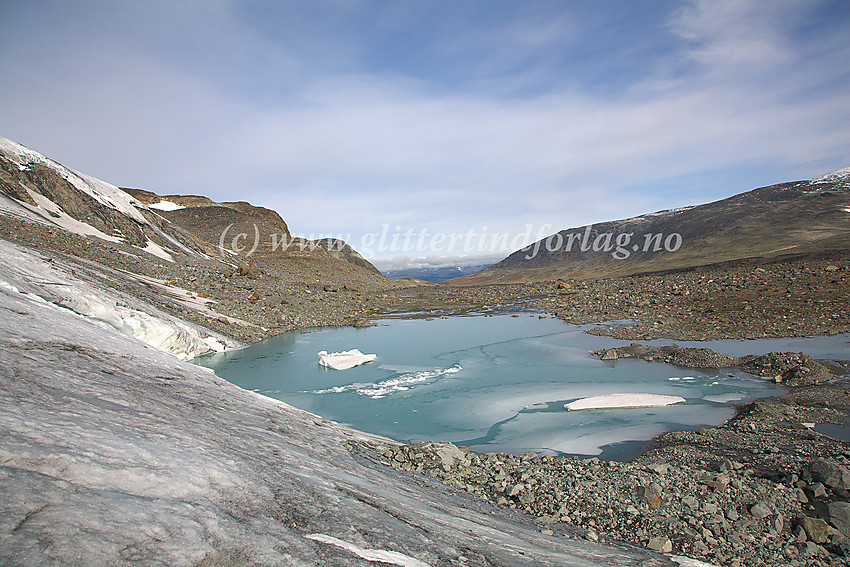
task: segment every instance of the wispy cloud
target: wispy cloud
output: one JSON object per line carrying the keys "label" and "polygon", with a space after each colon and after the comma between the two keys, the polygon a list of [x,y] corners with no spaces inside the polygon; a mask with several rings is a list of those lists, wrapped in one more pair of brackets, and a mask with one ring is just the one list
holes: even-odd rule
{"label": "wispy cloud", "polygon": [[841,2],[701,2],[633,7],[627,2],[615,15],[590,5],[537,2],[395,3],[221,2],[198,5],[164,2],[116,4],[55,2],[49,11],[18,3],[0,25],[0,72],[14,88],[0,90],[0,133],[111,182],[167,193],[202,193],[223,200],[244,199],[277,209],[298,234],[351,234],[355,243],[384,224],[434,232],[463,232],[470,229],[520,233],[529,224],[565,228],[723,197],[762,184],[810,176],[850,164],[850,43],[845,34],[850,12]]}

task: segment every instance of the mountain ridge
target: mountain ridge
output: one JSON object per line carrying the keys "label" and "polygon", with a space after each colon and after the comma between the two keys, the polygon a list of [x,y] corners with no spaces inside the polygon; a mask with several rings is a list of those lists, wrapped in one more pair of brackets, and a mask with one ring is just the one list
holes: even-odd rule
{"label": "mountain ridge", "polygon": [[825,251],[850,249],[850,167],[811,180],[788,182],[759,188],[711,203],[656,212],[629,218],[562,230],[511,254],[501,261],[477,273],[446,281],[453,285],[480,285],[490,283],[510,283],[568,278],[580,279],[623,276],[687,269],[749,258],[777,258],[790,255],[805,256]]}

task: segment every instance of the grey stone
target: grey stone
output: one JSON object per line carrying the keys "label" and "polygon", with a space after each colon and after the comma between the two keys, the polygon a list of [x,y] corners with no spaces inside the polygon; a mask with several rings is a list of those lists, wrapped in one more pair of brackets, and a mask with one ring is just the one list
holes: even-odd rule
{"label": "grey stone", "polygon": [[816,557],[822,555],[825,551],[823,548],[812,541],[807,541],[802,551],[802,552],[805,557]]}
{"label": "grey stone", "polygon": [[443,467],[451,468],[459,464],[464,464],[468,463],[467,454],[454,445],[446,443],[448,444],[439,444],[434,451],[436,455],[440,460]]}
{"label": "grey stone", "polygon": [[616,349],[608,349],[602,354],[601,359],[602,360],[617,360],[619,357]]}
{"label": "grey stone", "polygon": [[756,518],[762,518],[767,516],[771,514],[772,512],[771,508],[763,502],[758,502],[749,509],[751,515]]}
{"label": "grey stone", "polygon": [[717,474],[709,474],[704,476],[700,479],[702,483],[718,491],[725,490],[730,481],[729,475],[725,473],[721,473]]}
{"label": "grey stone", "polygon": [[654,464],[647,465],[647,468],[652,471],[659,475],[666,475],[672,471],[672,467],[667,463],[660,463]]}
{"label": "grey stone", "polygon": [[806,486],[804,490],[810,498],[817,499],[826,497],[827,493],[825,487],[822,483],[818,482]]}
{"label": "grey stone", "polygon": [[805,533],[807,540],[817,543],[823,543],[827,541],[829,530],[827,522],[821,519],[804,516],[799,521],[799,525]]}
{"label": "grey stone", "polygon": [[647,548],[657,551],[661,553],[668,553],[672,551],[672,542],[668,537],[664,536],[658,536],[650,539],[647,544]]}
{"label": "grey stone", "polygon": [[662,490],[661,486],[656,483],[652,483],[647,486],[639,486],[637,490],[638,500],[651,508],[658,508],[661,504],[661,498]]}
{"label": "grey stone", "polygon": [[812,463],[810,470],[813,478],[832,488],[850,489],[850,470],[830,460],[820,458]]}
{"label": "grey stone", "polygon": [[845,536],[850,537],[850,503],[846,502],[840,502],[836,501],[829,504],[827,508],[827,518],[829,522]]}

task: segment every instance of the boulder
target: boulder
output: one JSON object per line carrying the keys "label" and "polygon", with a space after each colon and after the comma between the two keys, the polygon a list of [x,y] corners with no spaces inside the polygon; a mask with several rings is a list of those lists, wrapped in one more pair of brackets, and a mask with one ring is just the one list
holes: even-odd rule
{"label": "boulder", "polygon": [[605,350],[601,357],[601,360],[617,360],[619,357],[616,349],[607,349],[609,350]]}
{"label": "boulder", "polygon": [[246,266],[244,265],[239,267],[237,272],[239,276],[248,277],[255,277],[260,276],[262,272],[257,267],[253,266]]}
{"label": "boulder", "polygon": [[814,479],[821,482],[832,489],[839,488],[846,490],[850,488],[850,471],[846,468],[832,461],[822,458],[820,458],[813,462],[810,468],[811,474]]}
{"label": "boulder", "polygon": [[707,474],[700,478],[700,482],[716,490],[724,490],[728,485],[730,481],[730,476],[725,473],[720,473],[716,474]]}
{"label": "boulder", "polygon": [[435,448],[434,453],[440,461],[440,463],[444,470],[448,470],[458,464],[468,464],[467,454],[454,445],[446,443],[447,444],[440,444]]}
{"label": "boulder", "polygon": [[656,536],[658,537],[651,538],[647,544],[647,548],[657,551],[661,553],[670,553],[672,550],[672,542],[668,537],[664,536]]}
{"label": "boulder", "polygon": [[750,514],[754,517],[758,519],[765,517],[769,515],[773,512],[768,505],[763,502],[756,502],[750,509]]}
{"label": "boulder", "polygon": [[829,522],[845,536],[850,537],[850,503],[837,501],[829,504],[827,508],[827,518]]}
{"label": "boulder", "polygon": [[805,533],[808,540],[817,543],[823,543],[827,541],[829,533],[829,526],[825,520],[804,516],[799,521],[799,525]]}
{"label": "boulder", "polygon": [[662,490],[661,486],[656,483],[653,483],[647,486],[639,486],[637,490],[638,501],[645,504],[651,509],[658,508],[661,504],[661,498]]}
{"label": "boulder", "polygon": [[659,463],[647,465],[647,469],[648,469],[655,473],[659,475],[664,475],[669,473],[672,471],[672,467],[667,463]]}

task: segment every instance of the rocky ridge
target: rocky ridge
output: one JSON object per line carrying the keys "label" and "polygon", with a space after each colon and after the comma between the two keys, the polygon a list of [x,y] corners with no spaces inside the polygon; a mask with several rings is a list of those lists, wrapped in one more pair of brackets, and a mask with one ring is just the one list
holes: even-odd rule
{"label": "rocky ridge", "polygon": [[616,347],[592,352],[602,360],[616,360],[622,358],[635,358],[651,361],[657,361],[692,368],[738,368],[755,376],[771,377],[775,382],[792,386],[813,385],[836,378],[827,366],[802,353],[789,353],[773,352],[763,355],[751,355],[736,357],[722,354],[707,348],[688,348],[675,345],[657,347],[633,343],[626,347]]}
{"label": "rocky ridge", "polygon": [[539,281],[560,278],[588,279],[687,269],[745,259],[771,259],[793,254],[799,257],[810,257],[828,250],[842,251],[850,248],[850,214],[850,181],[841,171],[814,180],[789,182],[756,189],[715,202],[649,214],[627,219],[563,230],[513,253],[500,262],[475,274],[454,280],[459,285]]}

